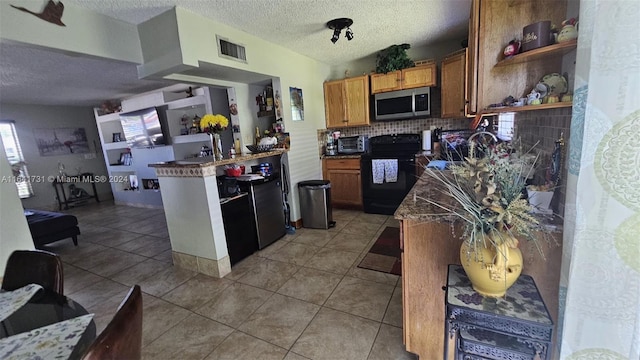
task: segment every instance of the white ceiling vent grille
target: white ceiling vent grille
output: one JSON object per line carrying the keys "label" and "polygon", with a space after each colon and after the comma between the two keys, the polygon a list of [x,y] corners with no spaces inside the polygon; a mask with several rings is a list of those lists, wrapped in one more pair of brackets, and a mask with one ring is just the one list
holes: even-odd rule
{"label": "white ceiling vent grille", "polygon": [[216,37],[218,48],[218,53],[220,57],[227,58],[242,62],[247,63],[245,47],[242,45],[230,42],[228,39],[216,35]]}

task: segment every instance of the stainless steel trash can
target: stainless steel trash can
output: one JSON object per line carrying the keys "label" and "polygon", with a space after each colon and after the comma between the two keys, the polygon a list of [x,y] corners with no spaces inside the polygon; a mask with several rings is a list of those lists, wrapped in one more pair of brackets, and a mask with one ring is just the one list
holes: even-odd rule
{"label": "stainless steel trash can", "polygon": [[336,225],[332,218],[331,197],[331,185],[329,180],[310,180],[297,183],[298,187],[303,227],[308,228],[327,229]]}

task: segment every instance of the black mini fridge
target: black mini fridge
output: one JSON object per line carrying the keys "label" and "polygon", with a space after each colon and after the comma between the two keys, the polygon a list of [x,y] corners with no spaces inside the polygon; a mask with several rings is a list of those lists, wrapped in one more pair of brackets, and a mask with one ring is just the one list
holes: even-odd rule
{"label": "black mini fridge", "polygon": [[231,266],[252,254],[258,250],[258,245],[253,214],[250,199],[247,193],[240,193],[239,195],[221,200],[221,208],[225,233]]}
{"label": "black mini fridge", "polygon": [[253,210],[255,227],[258,240],[258,248],[262,249],[284,236],[286,232],[283,202],[280,175],[277,173],[260,179],[246,181],[238,180],[238,184],[242,192],[248,192]]}

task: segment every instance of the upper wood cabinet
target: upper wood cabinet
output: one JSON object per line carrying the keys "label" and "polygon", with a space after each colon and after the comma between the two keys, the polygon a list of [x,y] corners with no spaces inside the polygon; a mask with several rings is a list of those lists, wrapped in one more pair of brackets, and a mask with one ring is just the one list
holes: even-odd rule
{"label": "upper wood cabinet", "polygon": [[421,87],[436,86],[436,65],[434,61],[433,63],[426,65],[419,66],[408,68],[402,70],[402,89],[408,89]]}
{"label": "upper wood cabinet", "polygon": [[465,105],[466,63],[466,48],[446,56],[442,61],[441,66],[441,118],[458,118],[466,116]]}
{"label": "upper wood cabinet", "polygon": [[384,74],[371,74],[371,92],[372,94],[391,91],[398,90],[402,89],[402,73],[401,70],[391,72]]}
{"label": "upper wood cabinet", "polygon": [[470,15],[468,45],[466,59],[466,85],[465,102],[467,114],[475,114],[478,110],[477,98],[478,82],[478,50],[480,30],[479,28],[480,14],[480,0],[472,0]]}
{"label": "upper wood cabinet", "polygon": [[529,93],[531,89],[544,75],[555,72],[562,73],[562,56],[555,56],[532,58],[528,61],[507,66],[496,66],[503,58],[502,53],[505,46],[517,35],[522,36],[523,27],[542,20],[549,20],[558,27],[566,17],[567,5],[567,0],[510,1],[498,0],[472,0],[469,32],[468,63],[468,83],[467,100],[470,113],[476,113],[485,109],[491,104],[500,103],[509,95],[519,98]]}
{"label": "upper wood cabinet", "polygon": [[399,70],[385,74],[371,74],[371,92],[372,94],[397,90],[416,88],[436,85],[436,67],[435,63],[428,64]]}
{"label": "upper wood cabinet", "polygon": [[368,125],[370,121],[369,116],[369,75],[363,75],[363,76],[324,82],[325,109],[326,123],[327,128],[343,127]]}

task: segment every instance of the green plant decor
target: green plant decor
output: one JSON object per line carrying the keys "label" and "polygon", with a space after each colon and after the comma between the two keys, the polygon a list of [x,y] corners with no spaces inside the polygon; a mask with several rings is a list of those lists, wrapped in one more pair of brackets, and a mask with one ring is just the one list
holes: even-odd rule
{"label": "green plant decor", "polygon": [[410,45],[405,43],[400,45],[393,45],[379,52],[376,62],[376,73],[386,73],[415,66],[415,63],[406,55],[406,50],[410,48]]}
{"label": "green plant decor", "polygon": [[425,173],[435,180],[436,190],[453,200],[449,206],[427,199],[423,199],[464,221],[463,239],[469,242],[467,257],[477,261],[481,256],[481,248],[487,246],[497,247],[510,238],[503,236],[494,237],[488,235],[506,233],[517,239],[524,239],[532,241],[540,254],[544,258],[536,233],[540,232],[544,241],[553,241],[551,230],[541,225],[543,221],[539,214],[534,213],[528,202],[522,195],[525,188],[526,180],[532,172],[538,157],[531,164],[526,157],[533,149],[526,152],[514,150],[521,147],[510,143],[502,143],[484,148],[484,158],[474,158],[474,142],[469,145],[469,156],[459,165],[452,166],[450,171],[442,171],[426,168]]}

